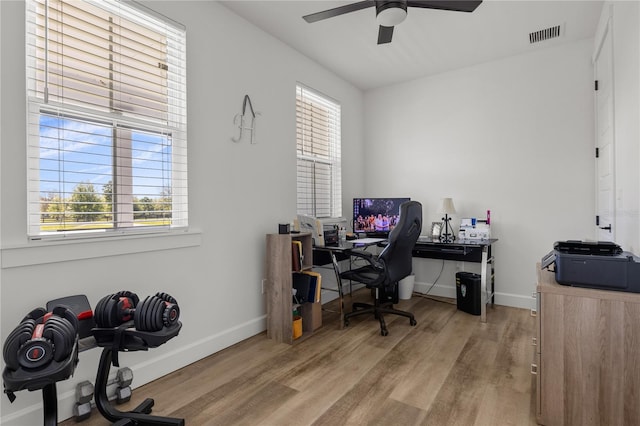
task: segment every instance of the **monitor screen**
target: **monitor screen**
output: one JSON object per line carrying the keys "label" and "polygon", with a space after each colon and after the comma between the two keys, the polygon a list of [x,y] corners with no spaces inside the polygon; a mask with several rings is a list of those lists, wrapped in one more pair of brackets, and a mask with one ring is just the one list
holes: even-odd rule
{"label": "monitor screen", "polygon": [[398,222],[401,204],[411,199],[406,197],[404,198],[354,198],[353,203],[353,228],[354,232],[363,232],[368,234],[383,235],[388,234]]}

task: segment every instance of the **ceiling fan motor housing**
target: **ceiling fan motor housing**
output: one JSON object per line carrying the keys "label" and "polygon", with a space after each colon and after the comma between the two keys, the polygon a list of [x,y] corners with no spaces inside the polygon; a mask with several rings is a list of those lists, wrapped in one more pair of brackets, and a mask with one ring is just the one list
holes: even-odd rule
{"label": "ceiling fan motor housing", "polygon": [[344,5],[323,11],[303,16],[303,19],[309,23],[315,22],[368,8],[375,5],[376,9],[376,21],[379,26],[378,33],[378,45],[391,43],[395,26],[403,22],[407,16],[407,8],[412,7],[426,9],[434,9],[465,12],[473,12],[482,2],[482,0],[432,0],[428,1],[412,0],[365,0]]}
{"label": "ceiling fan motor housing", "polygon": [[375,1],[376,7],[376,19],[379,25],[390,27],[397,25],[405,19],[407,15],[407,4],[406,0],[380,1]]}

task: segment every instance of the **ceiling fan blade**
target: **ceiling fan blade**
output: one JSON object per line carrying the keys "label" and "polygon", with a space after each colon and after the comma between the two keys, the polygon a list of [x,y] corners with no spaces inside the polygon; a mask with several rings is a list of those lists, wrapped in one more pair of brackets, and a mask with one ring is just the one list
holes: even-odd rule
{"label": "ceiling fan blade", "polygon": [[407,0],[407,6],[410,7],[436,9],[452,11],[472,12],[483,2],[480,0],[475,1],[471,0],[427,0],[423,1],[417,0]]}
{"label": "ceiling fan blade", "polygon": [[303,19],[309,23],[311,23],[330,18],[344,14],[360,10],[365,8],[370,7],[375,5],[374,1],[370,0],[366,0],[358,2],[315,13],[304,16],[303,15]]}
{"label": "ceiling fan blade", "polygon": [[388,27],[380,25],[379,28],[378,40],[377,45],[389,43],[393,40],[392,39],[394,29],[394,27]]}

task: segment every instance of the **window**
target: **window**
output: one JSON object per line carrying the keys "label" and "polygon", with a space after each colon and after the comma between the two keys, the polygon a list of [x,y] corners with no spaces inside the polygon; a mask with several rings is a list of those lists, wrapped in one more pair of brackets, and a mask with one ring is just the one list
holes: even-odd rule
{"label": "window", "polygon": [[296,98],[297,156],[297,213],[323,218],[342,216],[341,180],[341,108],[337,102],[308,88],[298,84]]}
{"label": "window", "polygon": [[65,236],[97,232],[107,233],[165,229],[188,226],[186,131],[186,42],[184,28],[140,6],[114,0],[89,1],[67,0],[28,0],[27,19],[28,191],[29,236],[38,238],[51,234]]}

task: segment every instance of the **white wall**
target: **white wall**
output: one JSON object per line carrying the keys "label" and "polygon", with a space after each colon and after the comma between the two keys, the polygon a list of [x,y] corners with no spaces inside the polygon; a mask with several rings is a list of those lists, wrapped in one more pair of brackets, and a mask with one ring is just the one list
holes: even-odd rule
{"label": "white wall", "polygon": [[[86,294],[94,306],[102,296],[123,289],[133,290],[142,297],[160,290],[172,294],[180,303],[183,328],[178,337],[149,352],[123,354],[119,362],[134,369],[136,387],[265,329],[265,306],[260,290],[263,275],[265,234],[276,232],[278,223],[292,221],[296,211],[295,120],[295,85],[298,80],[342,102],[343,160],[348,165],[343,174],[345,201],[362,191],[363,106],[361,92],[315,63],[251,25],[215,2],[168,1],[144,2],[147,6],[187,26],[188,84],[189,187],[191,233],[171,238],[157,238],[87,244],[28,244],[26,237],[26,188],[24,2],[1,1],[1,120],[0,139],[2,143],[0,231],[2,235],[1,304],[1,342],[29,310],[51,299],[71,294]],[[37,392],[20,392],[14,405],[2,397],[2,425],[41,424],[41,395]],[[80,362],[73,378],[58,385],[60,420],[71,415],[74,385],[83,380],[94,380],[100,350],[94,349],[80,354]],[[245,93],[250,95],[254,108],[262,113],[257,122],[257,144],[233,143],[230,138],[238,135],[232,119],[240,111]]]}
{"label": "white wall", "polygon": [[[530,308],[535,279],[535,265],[557,240],[592,238],[594,215],[594,178],[593,73],[591,64],[592,40],[584,40],[392,86],[365,93],[366,191],[367,196],[409,196],[423,203],[424,235],[429,233],[430,223],[442,219],[439,210],[442,197],[452,197],[457,211],[452,223],[456,232],[462,217],[483,217],[491,210],[492,236],[500,240],[493,247],[496,260],[496,303]],[[417,289],[424,290],[434,282],[442,265],[441,261],[416,259],[414,263]],[[454,295],[455,263],[448,263],[434,290],[435,294]],[[462,269],[474,271],[475,265],[457,265]]]}
{"label": "white wall", "polygon": [[640,172],[638,166],[640,161],[640,6],[638,2],[617,1],[605,4],[602,13],[608,15],[611,7],[613,11],[612,19],[613,35],[614,79],[615,173],[616,213],[615,222],[615,241],[626,250],[640,256]]}

